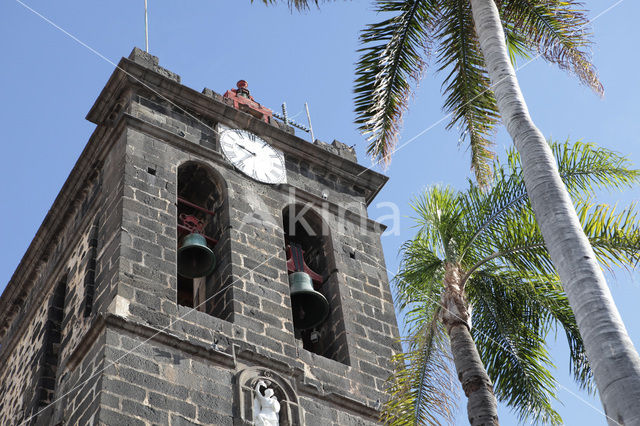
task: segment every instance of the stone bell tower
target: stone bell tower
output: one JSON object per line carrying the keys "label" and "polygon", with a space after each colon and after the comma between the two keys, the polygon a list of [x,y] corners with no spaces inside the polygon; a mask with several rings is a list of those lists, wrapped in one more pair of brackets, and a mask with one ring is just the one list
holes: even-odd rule
{"label": "stone bell tower", "polygon": [[245,81],[222,96],[206,88],[202,93],[181,85],[179,76],[159,66],[156,58],[135,48],[127,60],[123,57],[86,118],[97,127],[0,299],[0,425],[26,424],[185,425],[364,425],[377,423],[392,355],[399,350],[397,326],[380,241],[383,226],[368,218],[366,209],[387,178],[357,164],[353,150],[335,140],[332,144],[304,141],[253,98]]}

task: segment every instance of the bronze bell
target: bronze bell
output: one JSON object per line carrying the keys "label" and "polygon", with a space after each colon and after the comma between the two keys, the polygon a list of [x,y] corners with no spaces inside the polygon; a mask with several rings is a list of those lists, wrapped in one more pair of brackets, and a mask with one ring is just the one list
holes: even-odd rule
{"label": "bronze bell", "polygon": [[215,269],[215,256],[213,252],[207,245],[205,237],[198,233],[190,233],[183,238],[177,253],[177,263],[178,273],[182,276],[188,278],[195,278],[209,275]]}
{"label": "bronze bell", "polygon": [[289,275],[290,291],[294,325],[295,328],[304,330],[315,327],[322,323],[327,317],[329,313],[329,304],[326,298],[319,292],[314,290],[312,280],[309,274],[302,272],[294,272]]}

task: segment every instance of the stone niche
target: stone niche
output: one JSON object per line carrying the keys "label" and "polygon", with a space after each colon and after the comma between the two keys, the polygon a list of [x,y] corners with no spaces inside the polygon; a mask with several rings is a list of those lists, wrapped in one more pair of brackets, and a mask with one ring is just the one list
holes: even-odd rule
{"label": "stone niche", "polygon": [[279,415],[279,426],[289,426],[300,425],[302,417],[297,395],[289,381],[277,373],[269,369],[261,367],[249,367],[238,372],[235,378],[235,406],[236,412],[234,418],[234,425],[255,425],[254,412],[254,401],[256,397],[256,388],[260,381],[264,382],[268,388],[273,390],[273,395],[278,401],[280,406]]}

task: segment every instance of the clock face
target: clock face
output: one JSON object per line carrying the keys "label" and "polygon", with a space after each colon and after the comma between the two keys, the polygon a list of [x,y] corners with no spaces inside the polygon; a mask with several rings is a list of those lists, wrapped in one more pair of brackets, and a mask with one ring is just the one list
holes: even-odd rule
{"label": "clock face", "polygon": [[237,129],[223,129],[220,135],[220,143],[225,156],[242,172],[248,176],[258,181],[271,184],[286,183],[286,171],[284,158],[284,154],[280,151],[274,148],[261,138],[254,134],[245,130]]}

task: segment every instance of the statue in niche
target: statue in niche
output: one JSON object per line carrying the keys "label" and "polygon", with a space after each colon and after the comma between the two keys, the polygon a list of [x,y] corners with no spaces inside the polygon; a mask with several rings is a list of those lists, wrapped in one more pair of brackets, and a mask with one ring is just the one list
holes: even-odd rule
{"label": "statue in niche", "polygon": [[[254,387],[255,395],[253,401],[253,417],[255,426],[279,426],[279,420],[280,404],[274,394],[274,390],[268,387],[264,380],[259,380]],[[264,393],[260,390],[263,386],[265,388]]]}
{"label": "statue in niche", "polygon": [[250,366],[238,371],[235,381],[235,408],[234,413],[241,421],[236,423],[243,425],[268,426],[296,426],[304,424],[302,410],[298,401],[298,396],[288,379],[270,369],[258,366]]}

